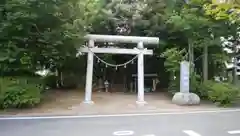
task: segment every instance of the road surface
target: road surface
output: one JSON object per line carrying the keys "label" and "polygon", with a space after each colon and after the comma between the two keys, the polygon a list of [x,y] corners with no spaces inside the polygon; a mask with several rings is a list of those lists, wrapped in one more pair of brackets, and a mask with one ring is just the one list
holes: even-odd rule
{"label": "road surface", "polygon": [[72,118],[63,118],[41,119],[28,119],[0,120],[0,136],[235,136],[233,135],[240,136],[240,112],[239,111],[235,112],[211,113],[185,114],[171,114],[140,116],[122,116],[98,117],[84,118],[80,117]]}

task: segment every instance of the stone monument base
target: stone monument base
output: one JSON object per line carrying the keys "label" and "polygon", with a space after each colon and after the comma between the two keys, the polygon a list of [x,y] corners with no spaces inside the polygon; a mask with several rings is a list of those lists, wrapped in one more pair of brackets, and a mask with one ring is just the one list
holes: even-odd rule
{"label": "stone monument base", "polygon": [[172,101],[174,104],[181,105],[195,105],[200,104],[200,98],[197,94],[193,93],[186,93],[179,92],[175,93],[172,99]]}

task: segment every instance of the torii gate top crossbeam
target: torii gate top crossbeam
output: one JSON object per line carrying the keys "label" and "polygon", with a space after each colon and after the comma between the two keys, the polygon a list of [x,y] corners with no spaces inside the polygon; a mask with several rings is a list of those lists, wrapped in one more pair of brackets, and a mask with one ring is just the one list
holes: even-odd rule
{"label": "torii gate top crossbeam", "polygon": [[92,40],[96,42],[108,42],[125,43],[138,43],[142,42],[145,45],[150,45],[148,44],[155,45],[159,43],[159,38],[157,37],[144,37],[132,36],[128,36],[112,35],[104,35],[88,34],[90,35],[86,35],[85,38],[89,40]]}

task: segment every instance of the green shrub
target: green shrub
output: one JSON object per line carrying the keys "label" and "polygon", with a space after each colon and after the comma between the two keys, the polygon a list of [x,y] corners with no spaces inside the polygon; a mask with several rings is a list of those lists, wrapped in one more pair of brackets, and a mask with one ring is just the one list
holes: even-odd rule
{"label": "green shrub", "polygon": [[43,77],[43,79],[44,85],[49,88],[57,88],[57,77],[54,75],[49,75],[45,77]]}
{"label": "green shrub", "polygon": [[0,108],[6,109],[7,108],[21,108],[32,107],[40,103],[41,99],[41,93],[43,89],[43,87],[39,79],[33,78],[12,77],[10,78],[0,78]]}
{"label": "green shrub", "polygon": [[206,96],[207,94],[208,99],[217,104],[220,106],[227,106],[233,103],[238,97],[239,92],[239,88],[231,84],[222,82],[207,81],[202,85],[201,89],[205,89],[201,91],[204,92]]}
{"label": "green shrub", "polygon": [[53,88],[51,89],[57,88],[57,82],[59,85],[58,87],[62,88],[69,89],[77,88],[78,85],[80,80],[77,76],[78,75],[73,75],[75,74],[68,72],[70,73],[66,73],[62,75],[62,79],[59,79],[61,78],[54,75],[49,75],[45,77],[43,77],[44,83],[45,86],[49,88]]}
{"label": "green shrub", "polygon": [[72,73],[66,73],[64,74],[63,75],[63,80],[62,78],[63,81],[62,88],[71,89],[77,88],[78,85],[80,81],[81,80],[77,77],[78,76]]}
{"label": "green shrub", "polygon": [[200,83],[195,93],[202,99],[205,100],[209,99],[208,96],[208,92],[207,92],[209,89],[209,85],[212,86],[210,84],[206,83]]}
{"label": "green shrub", "polygon": [[179,76],[175,76],[175,80],[174,78],[174,74],[170,76],[172,77],[171,78],[169,82],[168,88],[168,92],[171,92],[169,93],[174,94],[179,91],[180,87],[180,81]]}
{"label": "green shrub", "polygon": [[191,74],[190,79],[190,92],[196,93],[201,99],[204,99],[204,96],[201,90],[200,89],[201,81],[201,77],[199,75],[194,72],[194,73]]}

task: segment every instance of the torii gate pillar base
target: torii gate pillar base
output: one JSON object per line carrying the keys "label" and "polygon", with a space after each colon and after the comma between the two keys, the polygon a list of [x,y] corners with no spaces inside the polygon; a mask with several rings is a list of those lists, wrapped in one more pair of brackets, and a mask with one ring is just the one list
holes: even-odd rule
{"label": "torii gate pillar base", "polygon": [[83,101],[82,103],[84,104],[93,105],[94,103],[94,101]]}

